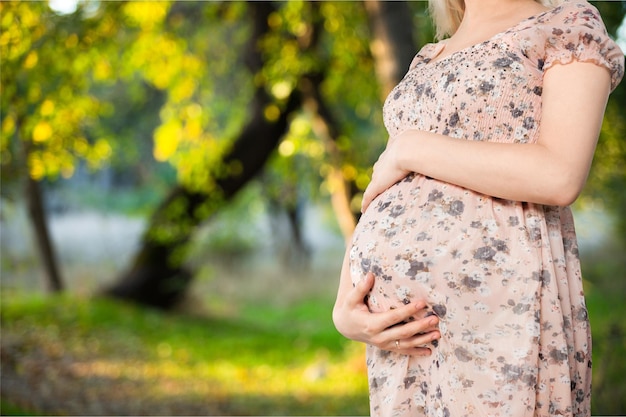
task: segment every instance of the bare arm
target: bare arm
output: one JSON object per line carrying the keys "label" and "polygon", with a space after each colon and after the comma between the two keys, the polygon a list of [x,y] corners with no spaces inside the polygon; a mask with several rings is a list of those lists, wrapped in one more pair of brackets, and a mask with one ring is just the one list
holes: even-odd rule
{"label": "bare arm", "polygon": [[379,313],[371,313],[364,301],[365,296],[369,293],[374,283],[374,276],[370,273],[354,287],[349,274],[348,253],[346,253],[342,269],[337,297],[333,312],[333,320],[338,331],[346,337],[350,339],[370,344],[383,349],[411,355],[423,356],[431,353],[429,348],[423,346],[441,337],[437,328],[439,319],[435,316],[426,316],[426,305],[422,300],[390,311]]}
{"label": "bare arm", "polygon": [[416,130],[409,130],[390,140],[387,148],[375,166],[371,184],[364,194],[363,209],[367,208],[372,199],[410,172],[416,172],[489,195],[507,199],[553,205],[568,205],[576,199],[586,181],[597,141],[610,88],[610,75],[606,69],[590,63],[575,62],[565,65],[555,65],[544,74],[541,129],[537,144],[514,144],[468,141]]}

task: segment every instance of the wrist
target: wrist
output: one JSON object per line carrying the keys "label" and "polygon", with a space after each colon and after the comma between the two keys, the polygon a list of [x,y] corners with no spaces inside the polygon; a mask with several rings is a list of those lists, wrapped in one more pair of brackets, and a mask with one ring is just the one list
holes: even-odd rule
{"label": "wrist", "polygon": [[415,172],[416,161],[414,160],[416,156],[412,150],[412,145],[414,145],[416,138],[415,136],[418,131],[412,130],[406,130],[396,137],[396,144],[395,149],[396,153],[395,158],[397,166],[400,170],[408,172]]}

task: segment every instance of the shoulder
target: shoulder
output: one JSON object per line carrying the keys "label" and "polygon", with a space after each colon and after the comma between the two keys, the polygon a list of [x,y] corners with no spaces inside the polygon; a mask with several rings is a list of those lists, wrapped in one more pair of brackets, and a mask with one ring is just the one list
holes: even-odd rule
{"label": "shoulder", "polygon": [[539,15],[536,19],[536,23],[541,24],[562,24],[575,26],[578,25],[586,25],[590,27],[600,26],[604,27],[600,14],[594,6],[585,1],[573,1],[567,0],[559,5]]}
{"label": "shoulder", "polygon": [[556,64],[567,64],[574,61],[589,62],[605,67],[611,72],[612,82],[612,88],[616,87],[624,73],[624,54],[616,43],[608,34],[599,12],[594,6],[585,1],[566,1],[560,5],[538,16],[523,30],[518,35],[524,47],[526,56],[536,62],[537,68],[544,72]]}
{"label": "shoulder", "polygon": [[409,67],[409,70],[413,69],[420,63],[427,63],[440,53],[445,44],[446,40],[443,40],[435,43],[428,43],[423,46],[418,52],[413,59]]}
{"label": "shoulder", "polygon": [[608,37],[606,29],[599,12],[594,6],[585,1],[569,1],[567,0],[558,6],[542,13],[528,20],[526,27],[523,30],[534,34],[537,42],[546,42],[549,44],[558,44],[559,38],[563,39],[574,36],[583,35],[598,37]]}

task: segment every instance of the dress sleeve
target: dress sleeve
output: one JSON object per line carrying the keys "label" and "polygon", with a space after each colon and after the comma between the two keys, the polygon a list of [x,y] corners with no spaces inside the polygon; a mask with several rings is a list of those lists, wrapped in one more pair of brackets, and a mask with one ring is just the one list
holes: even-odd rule
{"label": "dress sleeve", "polygon": [[425,62],[429,62],[437,52],[439,48],[441,48],[440,44],[428,43],[424,45],[414,57],[409,67],[409,71],[414,69],[421,63]]}
{"label": "dress sleeve", "polygon": [[615,89],[624,75],[624,54],[616,43],[608,35],[604,24],[597,9],[588,3],[568,3],[564,5],[561,13],[557,13],[544,28],[546,36],[545,42],[545,55],[543,67],[544,72],[555,64],[567,64],[573,61],[591,62],[604,67],[610,71],[611,77],[611,90]]}

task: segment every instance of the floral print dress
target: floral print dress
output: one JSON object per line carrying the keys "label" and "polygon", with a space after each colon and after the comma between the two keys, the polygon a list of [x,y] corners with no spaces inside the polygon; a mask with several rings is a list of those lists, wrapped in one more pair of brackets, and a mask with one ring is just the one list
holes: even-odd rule
{"label": "floral print dress", "polygon": [[[355,284],[371,270],[377,278],[367,301],[372,311],[384,311],[423,297],[440,320],[441,337],[428,357],[407,356],[367,346],[367,362],[372,416],[486,417],[491,416],[590,416],[591,348],[589,324],[585,305],[573,218],[569,208],[498,199],[414,173],[377,197],[360,219],[350,249],[350,274]],[[541,122],[542,80],[544,72],[554,65],[578,61],[591,62],[609,69],[614,89],[623,75],[623,53],[608,36],[597,10],[588,3],[570,2],[526,19],[484,42],[431,62],[442,50],[443,44],[428,44],[418,53],[404,79],[388,96],[384,108],[384,121],[391,137],[409,128],[438,133],[463,140],[526,143],[536,142]]]}

